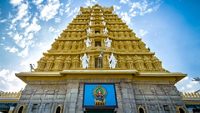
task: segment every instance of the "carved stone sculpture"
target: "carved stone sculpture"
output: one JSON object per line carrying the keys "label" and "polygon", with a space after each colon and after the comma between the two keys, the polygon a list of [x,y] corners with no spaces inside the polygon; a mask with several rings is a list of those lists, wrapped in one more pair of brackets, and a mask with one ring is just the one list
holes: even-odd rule
{"label": "carved stone sculpture", "polygon": [[86,54],[86,52],[82,57],[80,57],[81,62],[82,60],[82,68],[86,69],[87,68],[89,67],[89,59],[90,59]]}
{"label": "carved stone sculpture", "polygon": [[45,67],[47,59],[47,57],[42,57],[38,62],[38,66],[36,70],[37,71],[43,71]]}
{"label": "carved stone sculpture", "polygon": [[50,71],[52,69],[54,61],[54,56],[51,56],[47,61],[46,65],[44,70],[46,71]]}
{"label": "carved stone sculpture", "polygon": [[64,57],[62,56],[60,56],[56,58],[54,62],[54,66],[53,70],[56,71],[62,70],[63,66]]}
{"label": "carved stone sculpture", "polygon": [[63,48],[64,43],[65,42],[61,41],[58,46],[58,50],[62,50]]}
{"label": "carved stone sculpture", "polygon": [[146,66],[146,68],[148,71],[152,71],[153,70],[153,66],[151,61],[149,57],[148,56],[144,56],[144,62]]}
{"label": "carved stone sculpture", "polygon": [[140,71],[144,71],[145,70],[144,65],[144,63],[141,57],[137,55],[134,56],[134,57],[136,69]]}
{"label": "carved stone sculpture", "polygon": [[65,71],[66,69],[70,69],[71,65],[71,57],[69,56],[67,56],[64,62],[64,67]]}
{"label": "carved stone sculpture", "polygon": [[139,48],[137,42],[133,41],[132,44],[134,51],[139,51]]}
{"label": "carved stone sculpture", "polygon": [[127,68],[132,69],[134,69],[133,59],[129,56],[126,57],[127,63]]}
{"label": "carved stone sculpture", "polygon": [[87,34],[88,36],[91,32],[92,31],[91,28],[88,28],[87,30]]}
{"label": "carved stone sculpture", "polygon": [[133,49],[131,45],[131,42],[130,41],[126,41],[126,45],[125,43],[126,47],[126,48],[128,51],[132,51]]}
{"label": "carved stone sculpture", "polygon": [[58,42],[56,40],[52,45],[52,50],[57,50],[58,46]]}
{"label": "carved stone sculpture", "polygon": [[153,65],[154,66],[156,71],[162,71],[163,70],[161,61],[159,61],[159,59],[154,56],[153,57],[152,59]]}
{"label": "carved stone sculpture", "polygon": [[106,34],[108,33],[107,27],[106,26],[103,30],[103,33]]}
{"label": "carved stone sculpture", "polygon": [[92,42],[89,38],[88,36],[87,39],[84,41],[86,45],[86,47],[90,47],[91,46],[91,42]]}
{"label": "carved stone sculpture", "polygon": [[108,60],[109,62],[109,66],[112,70],[113,69],[116,67],[117,61],[117,60],[113,54],[114,53],[112,53],[109,58]]}
{"label": "carved stone sculpture", "polygon": [[104,20],[102,23],[105,27],[106,23]]}
{"label": "carved stone sculpture", "polygon": [[64,45],[64,50],[70,50],[72,45],[73,44],[69,41],[66,41]]}
{"label": "carved stone sculpture", "polygon": [[146,46],[142,41],[139,41],[138,44],[139,48],[143,51],[147,51]]}
{"label": "carved stone sculpture", "polygon": [[111,47],[112,39],[111,41],[108,37],[105,41],[104,39],[105,45],[106,47],[110,48]]}
{"label": "carved stone sculpture", "polygon": [[121,68],[125,69],[126,67],[126,63],[125,59],[121,56],[118,57],[119,62],[118,63],[120,68]]}
{"label": "carved stone sculpture", "polygon": [[77,42],[75,41],[73,41],[71,50],[76,50],[77,48]]}
{"label": "carved stone sculpture", "polygon": [[72,68],[75,68],[73,69],[78,68],[79,68],[79,58],[77,54],[73,59],[72,62]]}

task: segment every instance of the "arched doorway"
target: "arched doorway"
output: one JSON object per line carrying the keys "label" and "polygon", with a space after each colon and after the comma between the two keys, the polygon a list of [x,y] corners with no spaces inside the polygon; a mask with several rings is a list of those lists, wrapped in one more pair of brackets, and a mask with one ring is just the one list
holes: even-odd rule
{"label": "arched doorway", "polygon": [[139,113],[145,113],[143,108],[140,107],[139,109]]}
{"label": "arched doorway", "polygon": [[59,105],[56,110],[56,113],[61,113],[61,107]]}
{"label": "arched doorway", "polygon": [[21,106],[18,111],[18,113],[22,113],[23,109],[23,106]]}
{"label": "arched doorway", "polygon": [[184,108],[179,108],[179,113],[184,113],[186,112],[182,109]]}

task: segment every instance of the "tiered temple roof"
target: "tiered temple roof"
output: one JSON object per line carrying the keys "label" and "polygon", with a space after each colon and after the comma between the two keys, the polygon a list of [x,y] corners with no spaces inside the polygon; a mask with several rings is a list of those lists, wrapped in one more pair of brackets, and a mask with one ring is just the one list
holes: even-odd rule
{"label": "tiered temple roof", "polygon": [[[93,7],[81,8],[79,13],[55,41],[52,45],[51,49],[46,53],[44,55],[38,62],[38,66],[35,72],[52,71],[73,70],[77,70],[84,69],[81,63],[81,58],[85,53],[89,58],[89,66],[86,68],[90,70],[103,69],[116,69],[123,70],[125,69],[136,70],[140,72],[168,72],[164,69],[163,69],[161,61],[154,55],[141,39],[137,37],[133,31],[114,13],[113,7],[108,8],[102,7],[98,5],[94,5]],[[112,53],[117,61],[115,68],[109,68],[109,58]],[[102,63],[98,64],[98,60],[97,58],[102,55]],[[90,44],[92,45],[87,45],[86,43]]]}

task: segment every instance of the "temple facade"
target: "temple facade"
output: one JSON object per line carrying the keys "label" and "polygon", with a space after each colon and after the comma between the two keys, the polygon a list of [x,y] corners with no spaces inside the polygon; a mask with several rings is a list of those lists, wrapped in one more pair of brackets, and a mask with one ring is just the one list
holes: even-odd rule
{"label": "temple facade", "polygon": [[164,69],[161,62],[150,49],[146,47],[145,43],[139,38],[135,34],[114,12],[112,7],[103,7],[95,4],[94,6],[85,8],[81,7],[79,13],[67,27],[53,43],[51,49],[44,53],[42,58],[38,62],[38,66],[34,71],[17,73],[16,75],[27,84],[25,88],[22,92],[21,96],[14,111],[16,113],[186,113],[188,112],[179,92],[174,84],[186,76],[187,75],[177,72],[171,72]]}

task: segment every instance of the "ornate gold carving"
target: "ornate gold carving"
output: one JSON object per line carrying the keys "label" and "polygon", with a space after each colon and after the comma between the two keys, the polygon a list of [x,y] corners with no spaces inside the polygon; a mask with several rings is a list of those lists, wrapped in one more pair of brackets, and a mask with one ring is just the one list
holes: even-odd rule
{"label": "ornate gold carving", "polygon": [[54,66],[53,71],[57,71],[62,70],[64,62],[62,61],[64,61],[64,57],[63,56],[59,56],[58,58],[57,56],[54,62]]}
{"label": "ornate gold carving", "polygon": [[54,56],[51,56],[47,61],[44,71],[51,71],[52,68],[54,63]]}
{"label": "ornate gold carving", "polygon": [[42,57],[38,62],[38,66],[36,70],[37,71],[43,71],[45,67],[47,59],[47,57]]}
{"label": "ornate gold carving", "polygon": [[[80,61],[79,56],[82,54],[87,53],[87,55],[91,57],[88,69],[94,69],[94,59],[100,52],[104,52],[103,59],[103,69],[109,69],[109,65],[107,57],[110,53],[114,53],[118,58],[118,65],[117,63],[119,69],[136,69],[139,71],[164,71],[161,63],[156,57],[148,56],[153,54],[146,48],[145,43],[140,39],[136,37],[134,32],[124,23],[122,21],[117,15],[112,13],[113,9],[111,8],[105,8],[98,5],[94,5],[96,6],[85,8],[81,8],[79,13],[75,19],[70,23],[60,36],[55,41],[52,45],[52,47],[48,53],[45,53],[43,58],[38,61],[38,66],[36,71],[59,71],[63,69],[80,69]],[[104,41],[107,37],[113,41],[109,49],[105,46]],[[84,41],[88,36],[92,42],[90,47],[86,48]],[[95,47],[95,40],[101,40],[101,47]],[[87,35],[86,29],[90,28],[93,32]],[[103,31],[106,27],[108,29],[108,33],[104,35]],[[100,33],[95,33],[96,29],[100,30]]]}
{"label": "ornate gold carving", "polygon": [[77,55],[73,58],[72,63],[72,68],[75,69],[79,68],[80,66],[79,55]]}
{"label": "ornate gold carving", "polygon": [[71,57],[69,56],[67,56],[64,62],[64,68],[63,69],[65,70],[70,69],[71,65]]}
{"label": "ornate gold carving", "polygon": [[137,55],[134,56],[134,57],[136,69],[140,71],[144,71],[145,70],[144,63],[141,57]]}
{"label": "ornate gold carving", "polygon": [[134,69],[133,58],[132,60],[131,56],[127,56],[126,58],[127,62],[127,68],[132,69]]}
{"label": "ornate gold carving", "polygon": [[144,56],[144,62],[146,66],[146,68],[149,72],[150,71],[154,70],[151,60],[148,56]]}
{"label": "ornate gold carving", "polygon": [[153,65],[154,66],[156,71],[163,71],[161,60],[160,62],[159,59],[157,57],[153,56],[152,60],[151,58]]}

